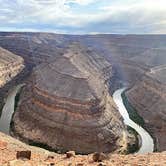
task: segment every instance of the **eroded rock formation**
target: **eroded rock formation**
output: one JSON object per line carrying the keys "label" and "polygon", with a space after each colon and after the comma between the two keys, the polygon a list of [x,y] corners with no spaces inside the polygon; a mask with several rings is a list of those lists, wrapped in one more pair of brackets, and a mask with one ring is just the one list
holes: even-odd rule
{"label": "eroded rock formation", "polygon": [[20,57],[0,47],[0,87],[1,87],[11,80],[14,77],[19,73],[21,72],[21,71],[24,67],[24,63],[23,58]]}
{"label": "eroded rock formation", "polygon": [[31,77],[29,84],[23,89],[19,106],[13,118],[13,125],[12,123],[13,134],[18,138],[44,144],[54,149],[62,151],[74,150],[78,153],[89,153],[97,151],[108,152],[126,150],[128,139],[126,130],[121,117],[113,101],[108,92],[108,87],[107,83],[112,74],[112,66],[103,58],[94,52],[92,52],[81,46],[74,43],[66,52],[65,54],[56,58],[56,60],[48,64],[42,64],[35,69]]}
{"label": "eroded rock formation", "polygon": [[152,134],[155,139],[156,139],[157,151],[162,151],[166,149],[166,141],[165,137],[166,133],[166,79],[165,74],[166,76],[166,71],[164,66],[160,66],[162,67],[157,67],[153,69],[142,78],[140,82],[139,82],[132,88],[127,92],[128,99],[137,110],[142,117],[144,118],[146,126]]}
{"label": "eroded rock formation", "polygon": [[[164,138],[164,127],[166,123],[163,119],[165,116],[165,99],[159,97],[164,96],[165,90],[165,84],[162,83],[166,74],[164,70],[157,70],[158,72],[153,72],[156,68],[161,67],[166,64],[165,52],[166,48],[166,35],[94,35],[87,35],[83,36],[71,35],[63,35],[44,33],[4,33],[0,32],[0,46],[11,52],[24,58],[26,66],[31,73],[32,67],[37,66],[42,63],[49,63],[50,68],[50,72],[46,72],[47,68],[43,69],[44,76],[39,70],[44,67],[44,64],[36,69],[30,79],[29,87],[24,90],[22,95],[34,96],[35,102],[40,100],[45,105],[46,96],[53,92],[52,88],[43,88],[48,92],[44,95],[40,88],[44,85],[38,86],[42,84],[46,85],[44,81],[37,83],[36,78],[40,78],[39,73],[41,74],[43,78],[54,69],[57,64],[53,64],[64,52],[68,46],[69,43],[76,41],[86,46],[92,50],[91,52],[98,52],[99,56],[104,56],[110,61],[117,73],[113,75],[114,81],[111,82],[111,90],[112,92],[117,89],[123,80],[129,82],[130,87],[135,86],[130,91],[128,96],[133,105],[136,106],[139,112],[145,119],[145,124],[151,124],[145,127],[149,129],[154,128],[151,132],[155,137],[159,138],[158,145],[163,150],[165,146],[165,142],[159,140]],[[15,82],[10,81],[10,86],[5,85],[5,89],[0,89],[0,102],[1,102],[5,94],[11,87],[20,83],[20,81]],[[90,82],[88,79],[88,84],[93,83],[97,88],[96,81],[98,84],[98,79],[96,79],[96,75],[91,74],[92,76]],[[85,73],[83,74],[77,74],[80,78],[85,77],[82,81],[86,79]],[[64,73],[65,68],[69,73],[69,70],[62,65],[63,70],[61,69]],[[54,100],[47,99],[49,102],[54,104]],[[149,77],[145,76],[147,72],[151,73]],[[30,91],[31,89],[32,93],[25,93],[25,91]],[[155,118],[158,119],[150,121],[159,115],[159,118]],[[33,103],[30,101],[27,107]],[[38,106],[35,109],[34,113],[36,113]],[[54,80],[54,74],[51,80]],[[146,87],[151,87],[151,90],[150,90]],[[22,98],[25,100],[28,98],[24,97]],[[94,77],[95,77],[94,82],[92,82]],[[157,123],[158,129],[155,126]],[[31,82],[33,79],[33,86]],[[21,76],[18,76],[20,80]],[[145,106],[147,102],[148,106]],[[163,120],[157,120],[161,118]],[[157,93],[156,100],[155,97]],[[26,110],[31,110],[30,108]],[[56,96],[56,94],[52,96]],[[24,114],[26,115],[24,110]]]}

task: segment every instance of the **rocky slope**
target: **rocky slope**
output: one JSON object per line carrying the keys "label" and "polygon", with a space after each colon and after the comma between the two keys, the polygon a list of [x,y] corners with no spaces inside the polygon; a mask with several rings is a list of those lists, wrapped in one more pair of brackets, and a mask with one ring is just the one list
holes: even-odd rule
{"label": "rocky slope", "polygon": [[[155,153],[143,155],[124,155],[112,154],[105,156],[102,157],[102,161],[98,162],[94,162],[94,154],[84,155],[74,155],[68,158],[66,154],[63,154],[63,155],[51,152],[38,148],[30,146],[27,145],[13,138],[0,133],[0,165],[3,166],[46,166],[50,165],[51,166],[55,165],[62,166],[125,166],[134,165],[139,166],[137,165],[146,166],[162,166],[166,165],[166,152],[159,153]],[[17,153],[24,151],[30,151],[31,155],[30,159],[25,159],[17,158]]]}
{"label": "rocky slope", "polygon": [[65,47],[67,47],[67,44],[72,42],[73,41],[69,38],[72,38],[72,36],[65,37],[65,35],[61,35],[50,33],[13,33],[15,32],[11,33],[0,32],[0,46],[10,51],[15,54],[20,56],[24,58],[26,66],[31,67],[35,66],[43,62],[50,61],[50,59],[60,55],[62,54]]}
{"label": "rocky slope", "polygon": [[0,87],[1,87],[11,80],[14,77],[19,73],[21,72],[21,71],[24,67],[24,62],[23,58],[20,57],[0,47]]}
{"label": "rocky slope", "polygon": [[154,68],[143,77],[142,78],[140,82],[139,82],[132,88],[127,92],[127,95],[129,100],[136,109],[141,116],[144,117],[145,122],[146,126],[151,132],[154,138],[156,138],[157,149],[158,151],[162,151],[166,149],[166,141],[165,137],[166,133],[166,77],[165,79],[166,71],[163,65],[161,68],[159,67]]}
{"label": "rocky slope", "polygon": [[123,80],[128,83],[127,85],[131,88],[128,93],[126,93],[129,100],[132,105],[136,108],[138,112],[145,120],[145,126],[148,131],[156,138],[157,150],[160,151],[166,150],[166,144],[165,140],[166,130],[166,99],[165,95],[166,81],[166,58],[165,54],[166,46],[166,35],[113,35],[109,35],[107,36],[101,35],[98,36],[88,37],[84,40],[90,41],[87,44],[95,46],[96,45],[95,49],[97,49],[101,52],[103,52],[103,55],[107,57],[108,60],[113,61],[114,66],[116,69],[116,73],[114,79],[111,83],[111,88],[113,85],[117,85],[119,80]]}
{"label": "rocky slope", "polygon": [[28,84],[23,90],[19,107],[13,117],[12,130],[15,137],[22,139],[25,141],[32,140],[35,142],[43,144],[62,152],[64,151],[73,150],[79,153],[89,153],[97,151],[108,152],[127,150],[127,142],[129,141],[125,126],[122,122],[122,118],[119,113],[113,101],[108,92],[108,87],[107,83],[112,74],[112,68],[111,64],[97,54],[75,43],[67,49],[65,54],[56,58],[56,60],[48,64],[42,64],[35,69]]}

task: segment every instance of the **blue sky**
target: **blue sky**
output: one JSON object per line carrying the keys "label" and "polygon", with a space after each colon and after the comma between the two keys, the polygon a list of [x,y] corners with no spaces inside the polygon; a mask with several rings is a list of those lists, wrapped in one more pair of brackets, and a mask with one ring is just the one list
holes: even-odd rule
{"label": "blue sky", "polygon": [[30,31],[37,32],[35,31],[50,32],[60,33],[75,34],[90,34],[107,33],[130,34],[159,34],[166,33],[166,0],[0,0],[0,31]]}

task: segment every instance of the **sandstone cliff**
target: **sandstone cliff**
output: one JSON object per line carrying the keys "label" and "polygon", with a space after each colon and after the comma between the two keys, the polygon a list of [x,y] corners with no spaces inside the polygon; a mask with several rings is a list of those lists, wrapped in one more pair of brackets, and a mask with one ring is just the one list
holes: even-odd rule
{"label": "sandstone cliff", "polygon": [[1,87],[11,80],[14,77],[19,73],[21,72],[21,71],[24,67],[24,63],[23,58],[20,57],[0,47],[0,87]]}
{"label": "sandstone cliff", "polygon": [[66,52],[63,56],[56,57],[56,60],[48,64],[42,64],[35,69],[30,79],[29,83],[23,90],[18,108],[13,117],[12,130],[14,136],[28,142],[32,141],[37,143],[41,143],[61,152],[72,150],[76,151],[78,153],[89,153],[97,151],[110,152],[126,150],[128,139],[126,129],[122,121],[122,119],[113,101],[108,92],[108,87],[107,83],[112,74],[112,68],[111,64],[94,52],[74,43]]}

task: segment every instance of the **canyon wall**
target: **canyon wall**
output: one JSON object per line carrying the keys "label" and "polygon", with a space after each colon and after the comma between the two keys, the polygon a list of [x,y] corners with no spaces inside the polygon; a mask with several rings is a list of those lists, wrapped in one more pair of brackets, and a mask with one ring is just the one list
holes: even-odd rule
{"label": "canyon wall", "polygon": [[[145,118],[145,123],[150,131],[156,139],[158,143],[158,149],[163,150],[165,146],[165,141],[160,141],[163,137],[166,122],[162,119],[165,117],[165,99],[163,98],[165,91],[165,85],[163,82],[165,79],[165,72],[164,67],[166,63],[165,53],[166,47],[166,35],[108,35],[86,35],[82,36],[72,35],[62,35],[47,33],[0,33],[0,46],[11,52],[24,58],[27,70],[31,72],[34,66],[36,68],[30,78],[25,75],[26,79],[29,78],[29,82],[22,95],[33,96],[34,100],[35,106],[28,106],[27,110],[31,110],[32,107],[36,107],[35,111],[39,109],[38,104],[42,107],[47,103],[53,107],[61,105],[67,99],[54,99],[57,94],[63,94],[63,95],[59,97],[70,96],[70,86],[65,86],[67,81],[72,85],[77,87],[79,84],[82,89],[89,89],[84,87],[90,86],[90,89],[100,89],[99,86],[103,89],[103,83],[97,83],[101,80],[105,80],[98,71],[100,79],[98,77],[92,69],[87,66],[83,68],[80,64],[81,71],[86,69],[91,73],[91,77],[87,78],[86,73],[80,73],[68,64],[69,61],[63,60],[68,57],[63,57],[67,48],[72,42],[76,42],[80,43],[88,48],[88,53],[82,53],[91,55],[93,51],[101,57],[105,57],[112,65],[111,85],[110,89],[112,93],[122,84],[120,83],[128,82],[129,87],[133,87],[127,94],[130,101],[137,109],[140,114]],[[12,82],[13,78],[9,87],[6,83],[4,91],[0,87],[0,101],[11,87],[21,82],[22,81]],[[63,85],[68,94],[64,94],[63,89],[58,89],[59,87],[53,87],[44,83],[51,79],[52,85],[56,79],[57,81],[54,83]],[[70,78],[73,72],[72,79],[60,79],[65,75],[64,74]],[[62,108],[65,109],[71,106],[71,102]],[[161,120],[156,121],[154,117],[159,117]],[[73,63],[75,64],[79,63],[79,59]],[[54,92],[53,97],[50,99],[52,92]],[[82,105],[81,105],[82,108],[89,108]],[[94,95],[102,97],[101,92],[99,95]],[[81,90],[79,96],[83,95]],[[56,60],[58,60],[59,66],[57,65]],[[93,90],[93,94],[95,94],[96,90]],[[158,128],[154,127],[157,123]],[[51,75],[50,77],[46,77],[46,75]],[[150,90],[146,87],[151,87],[151,90]],[[28,98],[23,97],[25,101]],[[48,63],[49,67],[45,67]],[[58,67],[58,71],[54,69]],[[57,74],[49,74],[54,72]],[[89,90],[85,91],[89,94]],[[67,64],[68,67],[63,67]],[[45,82],[40,80],[45,79]],[[76,88],[75,93],[76,93],[78,88]],[[77,109],[80,109],[77,104]],[[150,105],[154,106],[151,109]],[[84,96],[85,98],[91,96]],[[145,105],[147,101],[148,106]],[[162,136],[159,135],[163,132]],[[40,88],[46,86],[46,88]],[[63,70],[63,75],[61,73]],[[63,80],[62,82],[58,80]]]}
{"label": "canyon wall", "polygon": [[127,145],[130,141],[125,127],[122,121],[122,118],[115,105],[112,98],[109,94],[108,85],[108,81],[112,75],[112,68],[111,64],[97,54],[78,44],[76,42],[66,50],[64,55],[55,58],[57,59],[49,63],[38,65],[32,74],[29,82],[23,90],[21,96],[19,106],[14,115],[12,125],[12,134],[18,138],[28,142],[32,140],[37,143],[43,144],[55,150],[62,152],[70,150],[74,150],[78,153],[89,153],[97,151],[107,152],[122,152],[127,150]]}
{"label": "canyon wall", "polygon": [[166,133],[166,81],[165,77],[166,73],[166,70],[161,68],[161,70],[152,71],[152,73],[148,73],[135,85],[127,92],[127,95],[130,102],[136,109],[140,115],[144,118],[145,124],[145,125],[155,139],[157,148],[157,151],[161,151],[166,150],[166,141],[165,137]]}
{"label": "canyon wall", "polygon": [[21,72],[21,71],[24,67],[24,62],[23,58],[20,57],[0,47],[0,87],[2,87],[3,86],[19,73]]}

